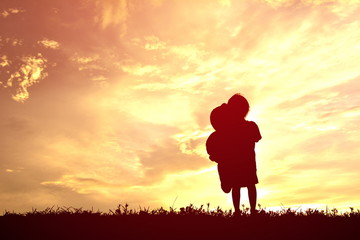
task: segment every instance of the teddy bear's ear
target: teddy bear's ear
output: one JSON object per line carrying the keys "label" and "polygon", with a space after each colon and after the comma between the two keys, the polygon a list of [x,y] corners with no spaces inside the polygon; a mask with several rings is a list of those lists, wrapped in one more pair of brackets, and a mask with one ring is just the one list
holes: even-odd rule
{"label": "teddy bear's ear", "polygon": [[210,122],[213,127],[215,130],[219,130],[225,127],[226,124],[227,110],[228,107],[226,103],[223,103],[223,104],[213,109],[211,113],[210,114]]}

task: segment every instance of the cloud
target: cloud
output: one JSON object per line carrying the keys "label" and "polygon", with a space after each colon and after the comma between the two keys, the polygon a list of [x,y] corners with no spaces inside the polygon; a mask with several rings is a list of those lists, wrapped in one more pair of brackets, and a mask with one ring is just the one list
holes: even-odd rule
{"label": "cloud", "polygon": [[[127,1],[109,1],[105,2],[87,1],[73,1],[69,2],[55,1],[51,2],[41,1],[38,7],[25,3],[14,2],[6,4],[10,10],[5,12],[14,12],[13,16],[2,19],[3,30],[0,36],[0,46],[2,50],[0,75],[1,79],[0,87],[6,88],[14,96],[14,100],[23,102],[29,98],[28,88],[47,78],[49,72],[69,70],[75,67],[82,71],[98,86],[104,86],[108,78],[109,70],[115,70],[113,54],[118,51],[114,48],[111,54],[107,46],[103,51],[103,45],[114,44],[119,41],[119,37],[100,43],[97,39],[98,34],[112,34],[117,35],[118,31],[107,30],[110,25],[123,25],[126,18],[125,10]],[[105,55],[109,58],[108,62],[98,61],[89,63],[74,61],[69,65],[69,59],[91,57],[95,56],[99,57],[99,52],[102,59]],[[19,84],[12,84],[15,78]],[[101,24],[95,20],[100,18]],[[80,81],[86,82],[87,78]],[[13,9],[24,9],[17,11]]]}
{"label": "cloud", "polygon": [[15,88],[17,89],[15,95],[12,96],[15,101],[22,102],[29,98],[28,88],[37,83],[42,79],[43,79],[48,75],[43,71],[46,67],[46,59],[44,59],[40,53],[38,56],[34,56],[22,58],[23,64],[21,65],[19,70],[11,74],[10,78],[7,81],[7,86],[12,87],[14,84],[19,85]]}
{"label": "cloud", "polygon": [[18,14],[22,12],[24,12],[24,10],[15,8],[10,8],[6,9],[3,9],[1,13],[1,16],[4,18],[6,18],[13,14]]}
{"label": "cloud", "polygon": [[185,171],[188,170],[196,170],[202,167],[209,167],[209,161],[204,158],[199,158],[199,156],[195,154],[187,154],[181,151],[176,143],[177,142],[170,142],[165,146],[154,146],[152,150],[147,152],[140,153],[140,161],[144,170],[145,168],[145,181],[150,183],[155,180],[163,178],[166,174]]}
{"label": "cloud", "polygon": [[124,35],[126,32],[126,22],[128,15],[128,1],[126,0],[109,0],[105,1],[96,1],[96,5],[100,8],[100,15],[97,16],[96,19],[101,25],[102,28],[104,29],[110,26],[111,25],[120,25],[121,30],[120,31],[120,35]]}
{"label": "cloud", "polygon": [[58,49],[60,45],[57,41],[46,39],[48,38],[45,38],[37,42],[46,48],[57,49]]}

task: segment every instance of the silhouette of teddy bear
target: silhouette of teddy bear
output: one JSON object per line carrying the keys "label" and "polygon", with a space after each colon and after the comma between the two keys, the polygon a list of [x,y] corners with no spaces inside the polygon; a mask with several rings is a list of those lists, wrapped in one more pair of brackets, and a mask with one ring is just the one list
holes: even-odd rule
{"label": "silhouette of teddy bear", "polygon": [[211,124],[215,130],[208,138],[206,142],[206,149],[210,159],[212,161],[219,163],[226,160],[224,160],[227,154],[227,146],[228,146],[226,137],[229,130],[229,110],[227,104],[223,103],[222,105],[217,107],[213,109],[210,115],[210,120]]}

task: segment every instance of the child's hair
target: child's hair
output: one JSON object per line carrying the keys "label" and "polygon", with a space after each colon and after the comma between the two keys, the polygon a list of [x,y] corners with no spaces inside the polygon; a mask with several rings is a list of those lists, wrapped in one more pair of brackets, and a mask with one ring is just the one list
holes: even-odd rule
{"label": "child's hair", "polygon": [[239,93],[235,93],[228,101],[228,106],[233,110],[231,111],[236,111],[239,116],[243,118],[245,118],[249,111],[250,107],[248,102],[247,99],[240,94]]}

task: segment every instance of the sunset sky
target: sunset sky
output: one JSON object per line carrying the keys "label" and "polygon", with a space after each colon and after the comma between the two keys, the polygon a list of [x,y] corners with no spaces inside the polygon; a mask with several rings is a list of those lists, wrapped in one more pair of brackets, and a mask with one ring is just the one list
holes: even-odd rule
{"label": "sunset sky", "polygon": [[[0,8],[0,215],[6,210],[21,212],[55,206],[68,206],[99,209],[105,211],[127,202],[131,208],[145,207],[156,208],[161,206],[179,208],[191,203],[198,206],[208,203],[213,207],[232,208],[231,196],[223,193],[220,187],[215,163],[209,160],[204,143],[213,130],[209,121],[209,114],[213,108],[225,102],[235,93],[241,93],[249,100],[251,109],[247,119],[258,123],[263,138],[256,146],[258,173],[258,203],[267,208],[282,206],[301,207],[360,208],[360,159],[359,134],[360,112],[360,1],[348,0],[238,0],[39,0],[35,1],[1,0]],[[248,205],[247,191],[243,188],[241,203]]]}

